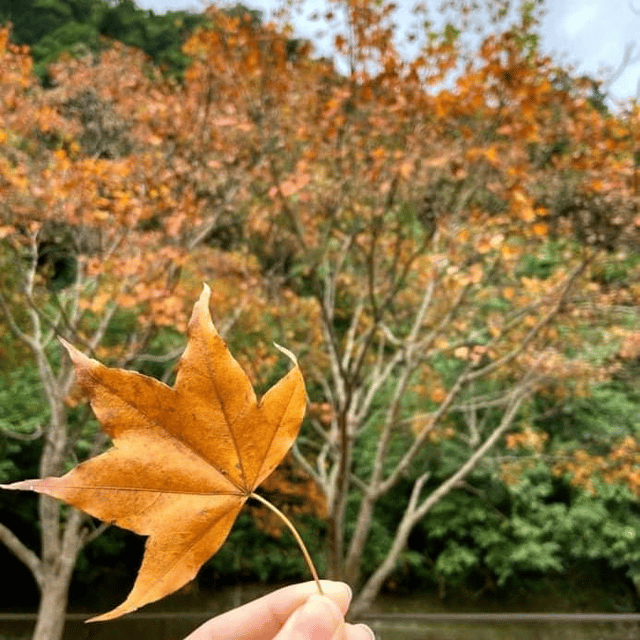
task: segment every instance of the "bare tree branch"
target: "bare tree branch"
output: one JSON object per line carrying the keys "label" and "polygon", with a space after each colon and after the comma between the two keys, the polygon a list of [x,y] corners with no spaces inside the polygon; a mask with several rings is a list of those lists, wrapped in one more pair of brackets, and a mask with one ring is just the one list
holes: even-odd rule
{"label": "bare tree branch", "polygon": [[16,535],[7,527],[0,522],[0,540],[13,554],[17,558],[29,569],[38,585],[42,586],[44,578],[41,568],[41,562],[37,555],[22,543]]}
{"label": "bare tree branch", "polygon": [[391,548],[378,568],[366,581],[351,607],[352,612],[356,616],[366,609],[396,565],[401,552],[405,547],[410,533],[417,522],[426,515],[429,509],[460,483],[477,465],[487,452],[512,425],[522,404],[534,387],[529,383],[523,385],[512,394],[511,404],[505,412],[499,424],[481,446],[476,449],[463,465],[420,503],[419,496],[428,477],[428,472],[424,472],[415,480],[407,508],[396,530]]}
{"label": "bare tree branch", "polygon": [[0,291],[0,307],[7,322],[8,327],[15,337],[28,346],[33,351],[35,351],[35,343],[32,337],[23,332],[19,327],[7,302]]}
{"label": "bare tree branch", "polygon": [[[628,67],[640,61],[640,53],[633,55],[636,44],[635,42],[630,42],[625,45],[625,47],[622,58],[617,67],[608,73],[602,85],[602,90],[605,94],[609,92],[612,86],[624,73]],[[635,13],[640,14],[630,3],[631,10]]]}
{"label": "bare tree branch", "polygon": [[565,282],[557,295],[557,300],[550,310],[543,316],[538,321],[529,331],[525,337],[519,342],[518,346],[500,358],[483,367],[474,370],[467,375],[467,380],[470,381],[483,377],[493,372],[516,358],[522,354],[544,327],[548,325],[557,315],[567,298],[572,286],[582,272],[583,273],[592,256],[587,256],[571,273]]}

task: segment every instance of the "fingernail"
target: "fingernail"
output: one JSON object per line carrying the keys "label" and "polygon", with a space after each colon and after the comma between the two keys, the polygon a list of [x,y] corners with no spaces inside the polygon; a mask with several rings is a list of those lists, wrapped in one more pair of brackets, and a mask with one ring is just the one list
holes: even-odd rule
{"label": "fingernail", "polygon": [[346,586],[348,591],[348,602],[350,603],[352,599],[353,593],[352,589],[349,584],[345,583]]}
{"label": "fingernail", "polygon": [[338,628],[342,621],[340,612],[336,604],[327,597],[314,594],[310,596],[302,607],[296,611],[293,617],[293,627],[299,633],[301,637],[308,638],[312,640],[330,637]]}
{"label": "fingernail", "polygon": [[362,623],[358,623],[360,624],[355,625],[361,628],[368,633],[371,639],[371,640],[375,640],[375,636],[373,630],[367,625]]}

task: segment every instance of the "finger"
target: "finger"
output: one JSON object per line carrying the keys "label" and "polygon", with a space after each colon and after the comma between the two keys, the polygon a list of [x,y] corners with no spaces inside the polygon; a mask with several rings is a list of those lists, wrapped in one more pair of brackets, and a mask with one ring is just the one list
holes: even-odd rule
{"label": "finger", "polygon": [[344,619],[341,612],[336,603],[327,597],[315,594],[309,597],[307,601],[300,607],[296,609],[273,640],[344,640]]}
{"label": "finger", "polygon": [[[272,640],[294,611],[298,608],[312,595],[318,593],[316,583],[312,581],[285,587],[244,605],[213,618],[194,631],[186,640]],[[345,583],[322,580],[321,584],[325,595],[337,605],[342,616],[347,611],[351,597],[351,590]]]}
{"label": "finger", "polygon": [[344,635],[345,640],[375,640],[375,636],[370,627],[364,624],[350,624],[346,623]]}

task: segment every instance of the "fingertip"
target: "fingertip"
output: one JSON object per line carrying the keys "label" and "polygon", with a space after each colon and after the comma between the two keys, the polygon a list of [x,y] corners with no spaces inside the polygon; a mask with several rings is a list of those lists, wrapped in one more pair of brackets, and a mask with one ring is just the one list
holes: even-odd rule
{"label": "fingertip", "polygon": [[329,598],[338,605],[342,615],[344,615],[348,609],[352,598],[352,589],[347,583],[339,581],[321,580],[320,582],[323,592],[323,594]]}
{"label": "fingertip", "polygon": [[375,635],[373,631],[368,625],[361,623],[356,625],[361,631],[367,634],[368,638],[368,640],[375,640]]}
{"label": "fingertip", "polygon": [[367,625],[362,623],[356,624],[346,624],[345,640],[376,640],[373,630]]}
{"label": "fingertip", "polygon": [[324,640],[334,637],[343,623],[343,616],[337,604],[330,597],[314,594],[309,597],[304,604],[295,611],[276,638],[280,640],[291,640],[301,638],[312,640]]}
{"label": "fingertip", "polygon": [[342,615],[336,602],[327,595],[313,594],[308,598],[303,607],[307,607],[311,611],[318,611],[322,610],[322,612],[328,615],[333,619],[340,620]]}

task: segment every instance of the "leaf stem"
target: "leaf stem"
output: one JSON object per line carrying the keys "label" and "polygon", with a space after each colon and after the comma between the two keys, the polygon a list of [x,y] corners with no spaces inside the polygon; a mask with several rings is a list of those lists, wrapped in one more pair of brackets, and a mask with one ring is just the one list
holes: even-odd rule
{"label": "leaf stem", "polygon": [[292,523],[283,512],[270,502],[261,496],[253,492],[248,496],[255,499],[267,507],[280,518],[289,529],[293,535],[300,548],[318,589],[319,595],[324,595],[323,591],[315,566],[307,549],[302,539]]}

